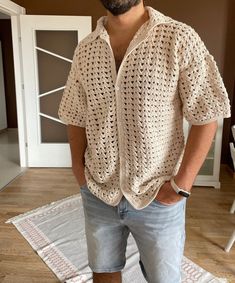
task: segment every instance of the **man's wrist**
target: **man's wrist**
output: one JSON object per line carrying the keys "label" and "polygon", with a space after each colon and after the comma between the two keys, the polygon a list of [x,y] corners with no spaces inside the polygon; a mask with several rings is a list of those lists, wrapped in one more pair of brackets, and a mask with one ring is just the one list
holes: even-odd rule
{"label": "man's wrist", "polygon": [[191,177],[188,177],[184,175],[185,176],[182,176],[178,174],[174,176],[173,176],[175,184],[179,187],[186,191],[190,192],[192,188],[193,182]]}

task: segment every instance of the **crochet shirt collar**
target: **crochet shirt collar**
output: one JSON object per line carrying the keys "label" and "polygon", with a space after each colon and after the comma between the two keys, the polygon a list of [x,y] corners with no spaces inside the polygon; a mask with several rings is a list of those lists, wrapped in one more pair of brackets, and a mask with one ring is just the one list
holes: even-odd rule
{"label": "crochet shirt collar", "polygon": [[[148,32],[146,33],[145,34],[146,37],[150,31],[154,26],[172,21],[172,18],[168,16],[166,16],[160,12],[149,6],[145,6],[149,14],[149,20],[143,24],[141,29],[145,27],[147,24],[148,28]],[[107,39],[109,36],[105,27],[104,26],[104,25],[107,20],[107,16],[102,16],[102,17],[98,19],[96,28],[93,33],[91,33],[89,38],[88,41],[92,41],[96,39],[98,37],[100,37],[104,39]]]}

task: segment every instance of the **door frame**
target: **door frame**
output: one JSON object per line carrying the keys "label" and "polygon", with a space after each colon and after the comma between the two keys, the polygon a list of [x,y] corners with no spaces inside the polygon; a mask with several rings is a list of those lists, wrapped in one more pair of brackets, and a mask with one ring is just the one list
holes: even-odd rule
{"label": "door frame", "polygon": [[19,149],[20,161],[20,167],[28,167],[27,146],[27,137],[25,115],[24,90],[23,79],[22,57],[21,46],[20,23],[19,19],[21,15],[27,14],[25,8],[20,6],[9,0],[0,0],[0,12],[10,16],[11,17],[12,37],[13,48],[14,68],[15,79],[16,99],[17,110],[18,132]]}

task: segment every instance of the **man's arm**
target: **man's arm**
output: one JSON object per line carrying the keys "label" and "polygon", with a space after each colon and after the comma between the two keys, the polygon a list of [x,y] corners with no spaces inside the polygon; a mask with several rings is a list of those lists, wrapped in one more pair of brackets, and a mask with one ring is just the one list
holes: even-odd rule
{"label": "man's arm", "polygon": [[190,190],[199,171],[205,160],[210,148],[218,126],[217,120],[208,124],[202,125],[192,125],[189,133],[182,162],[177,174],[174,179],[176,184],[180,187],[185,189]]}
{"label": "man's arm", "polygon": [[[218,126],[217,120],[212,122],[204,125],[192,125],[188,136],[182,161],[179,169],[177,174],[174,178],[175,182],[177,186],[189,191],[190,191],[196,177],[202,165],[205,160],[210,148]],[[158,201],[168,204],[173,203],[182,198],[182,196],[178,195],[171,187],[170,182],[165,182],[161,188],[156,198]]]}
{"label": "man's arm", "polygon": [[71,125],[67,125],[67,130],[70,147],[72,162],[72,170],[80,186],[86,183],[85,174],[84,175],[85,162],[84,155],[87,145],[86,133],[85,128],[80,127]]}

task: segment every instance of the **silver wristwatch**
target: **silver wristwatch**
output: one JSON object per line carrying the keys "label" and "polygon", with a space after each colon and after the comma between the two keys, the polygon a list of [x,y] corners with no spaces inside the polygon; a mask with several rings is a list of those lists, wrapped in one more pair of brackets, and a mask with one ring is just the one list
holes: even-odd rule
{"label": "silver wristwatch", "polygon": [[176,185],[175,180],[174,182],[174,178],[171,178],[170,183],[175,192],[180,195],[187,198],[190,196],[190,192],[186,191],[187,190],[182,189]]}

